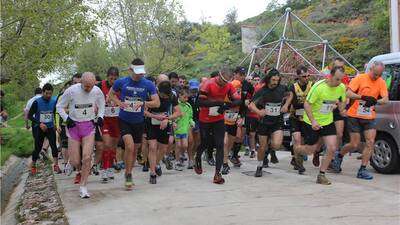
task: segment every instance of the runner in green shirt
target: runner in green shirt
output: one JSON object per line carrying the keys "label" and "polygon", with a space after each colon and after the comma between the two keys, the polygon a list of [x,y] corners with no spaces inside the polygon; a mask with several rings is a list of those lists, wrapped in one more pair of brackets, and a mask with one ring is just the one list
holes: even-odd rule
{"label": "runner in green shirt", "polygon": [[326,78],[315,83],[312,87],[307,96],[304,106],[306,114],[304,115],[305,129],[305,135],[304,139],[305,145],[299,145],[294,148],[296,158],[295,162],[301,175],[305,170],[303,166],[303,155],[309,155],[313,154],[320,149],[323,143],[327,148],[327,154],[323,162],[320,167],[320,172],[317,177],[317,183],[328,185],[332,183],[325,177],[325,172],[327,169],[329,164],[332,159],[337,148],[336,130],[333,118],[333,110],[338,108],[341,115],[345,116],[346,87],[340,82],[344,75],[344,67],[334,67],[331,71],[331,75]]}

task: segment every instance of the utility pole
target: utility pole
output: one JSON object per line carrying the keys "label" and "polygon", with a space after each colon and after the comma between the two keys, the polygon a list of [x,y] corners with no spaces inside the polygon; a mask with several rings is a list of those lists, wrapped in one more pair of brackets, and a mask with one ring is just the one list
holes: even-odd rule
{"label": "utility pole", "polygon": [[399,52],[400,50],[400,18],[399,20],[400,13],[399,15],[400,7],[400,0],[389,0],[390,14],[390,32],[391,38],[390,36],[391,46],[391,52]]}

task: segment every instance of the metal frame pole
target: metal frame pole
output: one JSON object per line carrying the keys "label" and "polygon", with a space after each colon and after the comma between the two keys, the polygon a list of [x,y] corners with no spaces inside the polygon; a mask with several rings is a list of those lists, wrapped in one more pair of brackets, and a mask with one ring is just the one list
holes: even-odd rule
{"label": "metal frame pole", "polygon": [[310,31],[317,37],[322,41],[323,41],[323,38],[319,35],[311,28],[306,24],[298,17],[294,14],[292,13],[293,16],[301,23]]}
{"label": "metal frame pole", "polygon": [[356,68],[349,62],[338,52],[329,44],[328,43],[328,47],[333,51],[341,58],[351,67],[358,73],[356,74],[359,74],[359,70]]}
{"label": "metal frame pole", "polygon": [[282,19],[286,14],[283,14],[273,25],[270,29],[270,30],[267,31],[256,45],[258,46],[265,38],[266,36],[267,38],[268,34],[270,34],[276,26]]}
{"label": "metal frame pole", "polygon": [[252,53],[251,59],[250,62],[247,73],[246,77],[248,77],[250,74],[250,72],[253,62],[256,50],[256,48],[253,48]]}
{"label": "metal frame pole", "polygon": [[299,52],[293,47],[288,43],[285,43],[291,50],[295,52],[306,62],[316,71],[321,72],[310,62]]}
{"label": "metal frame pole", "polygon": [[260,65],[264,63],[272,54],[280,44],[281,43],[279,43],[275,45],[267,55],[260,63]]}
{"label": "metal frame pole", "polygon": [[324,43],[324,47],[323,54],[322,64],[321,71],[324,69],[325,65],[326,55],[327,45],[328,44]]}
{"label": "metal frame pole", "polygon": [[280,63],[280,59],[283,47],[284,40],[282,39],[281,39],[279,51],[277,61],[276,68],[278,68]]}
{"label": "metal frame pole", "polygon": [[239,64],[240,67],[252,53],[252,51],[248,54],[247,55]]}

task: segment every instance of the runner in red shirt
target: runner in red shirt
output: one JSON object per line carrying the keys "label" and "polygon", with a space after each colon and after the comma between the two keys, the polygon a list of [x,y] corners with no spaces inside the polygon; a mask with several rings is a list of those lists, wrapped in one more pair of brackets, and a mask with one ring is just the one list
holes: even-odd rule
{"label": "runner in red shirt", "polygon": [[105,97],[106,104],[104,116],[104,123],[102,129],[102,137],[104,145],[104,149],[102,153],[102,165],[101,178],[102,182],[106,183],[110,179],[114,179],[114,175],[112,166],[116,157],[116,150],[120,137],[120,133],[118,121],[119,107],[108,98],[108,93],[114,82],[119,77],[119,73],[118,68],[114,67],[109,67],[107,74],[107,79],[102,81],[98,85],[102,91]]}
{"label": "runner in red shirt", "polygon": [[[199,102],[200,110],[199,115],[200,127],[201,143],[197,151],[195,161],[195,172],[199,174],[203,173],[201,159],[203,151],[207,148],[207,146],[211,139],[215,139],[216,155],[216,161],[215,174],[213,182],[217,184],[222,184],[226,181],[222,178],[221,169],[223,163],[224,151],[223,152],[224,144],[224,136],[225,132],[224,119],[224,112],[228,107],[239,103],[233,101],[233,97],[235,90],[231,83],[229,83],[232,79],[233,75],[231,70],[224,67],[219,71],[219,75],[206,81],[201,87],[199,97]],[[226,97],[231,101],[230,105],[224,101]]]}

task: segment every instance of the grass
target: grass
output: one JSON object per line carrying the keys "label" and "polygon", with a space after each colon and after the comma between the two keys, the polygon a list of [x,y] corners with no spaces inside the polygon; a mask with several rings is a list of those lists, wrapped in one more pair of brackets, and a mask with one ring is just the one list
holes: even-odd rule
{"label": "grass", "polygon": [[25,129],[21,128],[6,127],[8,128],[0,128],[0,135],[2,138],[2,142],[0,152],[0,165],[2,166],[5,162],[10,156],[12,154],[19,157],[29,157],[34,149],[33,142],[32,132]]}

